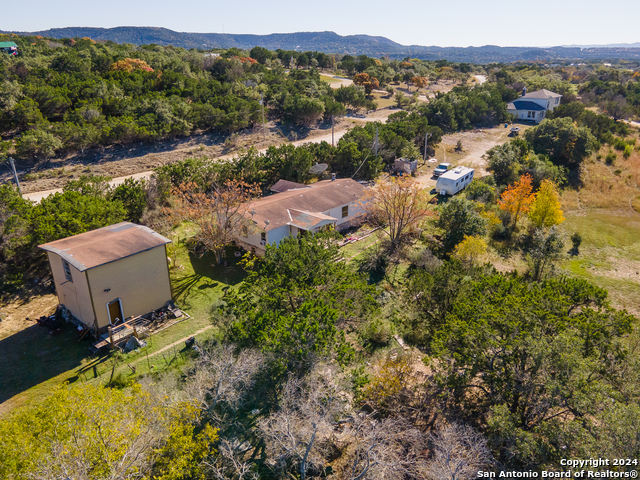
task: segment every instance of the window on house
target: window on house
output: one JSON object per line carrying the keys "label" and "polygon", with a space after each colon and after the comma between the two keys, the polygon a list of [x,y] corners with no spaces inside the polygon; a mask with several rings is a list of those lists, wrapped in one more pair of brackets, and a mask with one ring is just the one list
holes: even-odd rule
{"label": "window on house", "polygon": [[531,116],[532,112],[530,111],[528,111],[528,118],[531,118],[532,114]]}
{"label": "window on house", "polygon": [[349,216],[348,207],[349,209],[348,205],[342,207],[342,218],[345,218]]}
{"label": "window on house", "polygon": [[244,238],[248,237],[248,226],[244,225],[242,227],[241,233]]}
{"label": "window on house", "polygon": [[266,232],[261,232],[261,241],[266,242],[267,237],[266,236]]}
{"label": "window on house", "polygon": [[62,260],[63,264],[63,268],[66,280],[72,282],[73,282],[70,266],[70,265],[66,260]]}
{"label": "window on house", "polygon": [[555,104],[558,104],[559,102],[559,98],[556,98],[555,100]]}

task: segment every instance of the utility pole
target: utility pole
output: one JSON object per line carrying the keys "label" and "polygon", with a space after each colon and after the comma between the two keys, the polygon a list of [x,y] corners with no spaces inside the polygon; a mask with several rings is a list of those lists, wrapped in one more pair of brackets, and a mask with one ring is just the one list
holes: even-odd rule
{"label": "utility pole", "polygon": [[14,176],[18,191],[21,197],[22,197],[21,189],[19,181],[17,172],[15,166],[14,161],[12,157],[9,157],[9,161],[13,171]]}
{"label": "utility pole", "polygon": [[427,133],[425,135],[425,143],[424,152],[423,165],[426,164],[427,158],[427,152],[428,138],[430,135],[431,134]]}
{"label": "utility pole", "polygon": [[374,144],[374,155],[377,156],[378,154],[378,127],[376,127],[376,132]]}
{"label": "utility pole", "polygon": [[333,114],[332,117],[332,147],[335,147],[334,136],[334,122],[335,118]]}
{"label": "utility pole", "polygon": [[261,98],[260,102],[262,111],[263,133],[263,140],[266,141],[266,128],[265,124],[264,107],[264,100],[263,93],[261,93]]}

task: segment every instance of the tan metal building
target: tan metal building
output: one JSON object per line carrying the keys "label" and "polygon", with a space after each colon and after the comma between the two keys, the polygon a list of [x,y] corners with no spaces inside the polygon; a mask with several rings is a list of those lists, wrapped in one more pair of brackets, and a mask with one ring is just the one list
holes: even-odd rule
{"label": "tan metal building", "polygon": [[59,301],[81,323],[100,332],[104,331],[109,325],[133,316],[142,315],[162,307],[172,300],[166,245],[171,241],[146,227],[127,222],[116,224],[38,246],[47,252]]}

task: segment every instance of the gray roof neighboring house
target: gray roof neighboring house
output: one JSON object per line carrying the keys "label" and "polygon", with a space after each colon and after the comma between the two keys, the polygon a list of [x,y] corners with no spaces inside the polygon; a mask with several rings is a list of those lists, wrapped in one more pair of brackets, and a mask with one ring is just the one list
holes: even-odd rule
{"label": "gray roof neighboring house", "polygon": [[520,98],[527,99],[525,98],[546,99],[551,98],[562,97],[562,95],[555,93],[545,89],[541,89],[533,92],[528,93],[522,97]]}
{"label": "gray roof neighboring house", "polygon": [[171,242],[170,240],[147,227],[127,222],[116,224],[37,246],[43,250],[57,254],[80,271],[83,271],[121,259]]}
{"label": "gray roof neighboring house", "polygon": [[523,100],[516,100],[507,104],[507,110],[543,111],[547,109],[534,102]]}

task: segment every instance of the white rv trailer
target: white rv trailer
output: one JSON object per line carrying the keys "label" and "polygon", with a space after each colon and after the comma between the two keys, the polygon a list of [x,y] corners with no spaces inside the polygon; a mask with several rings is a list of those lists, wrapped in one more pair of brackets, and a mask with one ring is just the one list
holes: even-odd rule
{"label": "white rv trailer", "polygon": [[436,191],[442,195],[453,195],[464,189],[466,186],[470,184],[473,179],[474,169],[467,167],[456,167],[456,168],[446,172],[438,178],[436,186]]}

